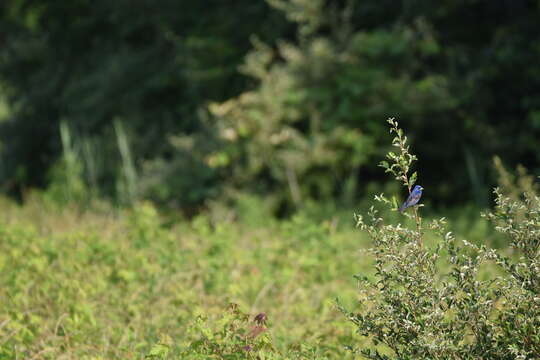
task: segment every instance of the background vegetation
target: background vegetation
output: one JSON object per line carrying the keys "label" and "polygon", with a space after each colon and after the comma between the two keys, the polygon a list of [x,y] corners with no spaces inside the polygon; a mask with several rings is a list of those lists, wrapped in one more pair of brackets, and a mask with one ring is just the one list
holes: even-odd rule
{"label": "background vegetation", "polygon": [[[180,358],[343,359],[361,356],[378,359],[473,357],[487,350],[492,358],[535,358],[540,352],[536,320],[523,314],[538,310],[534,294],[538,285],[538,192],[540,121],[540,5],[532,0],[492,2],[479,1],[241,0],[232,1],[126,0],[4,0],[0,4],[0,303],[0,359],[151,359]],[[418,217],[393,211],[408,193],[378,165],[391,150],[386,168],[413,152],[420,161],[393,174],[410,180],[414,171],[425,191]],[[408,148],[393,149],[386,120],[395,116],[408,137]],[[362,232],[354,229],[353,212],[363,215]],[[439,291],[436,295],[422,287],[426,284]],[[352,274],[360,280],[360,294]]]}
{"label": "background vegetation", "polygon": [[72,148],[78,158],[81,181],[101,195],[120,201],[145,198],[192,213],[212,200],[229,196],[239,190],[271,198],[278,213],[287,213],[314,201],[350,206],[366,195],[368,186],[386,181],[373,166],[386,151],[385,118],[397,115],[410,133],[421,162],[422,182],[435,205],[462,205],[470,201],[486,207],[495,178],[490,165],[493,154],[499,154],[505,164],[522,164],[536,172],[540,163],[537,140],[540,135],[540,75],[535,59],[539,56],[538,3],[524,0],[495,4],[479,1],[428,2],[422,1],[385,2],[288,0],[185,3],[173,0],[161,1],[158,7],[152,1],[70,1],[8,0],[0,8],[1,27],[0,80],[5,110],[0,129],[1,155],[0,182],[5,192],[19,196],[29,187],[45,187],[53,181],[51,174],[66,148],[62,147],[60,123],[71,133]]}

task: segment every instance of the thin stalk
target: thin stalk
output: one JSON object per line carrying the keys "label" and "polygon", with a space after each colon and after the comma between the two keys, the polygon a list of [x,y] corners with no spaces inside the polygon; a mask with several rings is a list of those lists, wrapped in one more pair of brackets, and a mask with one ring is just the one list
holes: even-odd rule
{"label": "thin stalk", "polygon": [[128,141],[127,136],[122,123],[118,118],[114,122],[115,131],[117,138],[117,143],[121,157],[122,163],[123,178],[124,186],[123,190],[124,194],[121,194],[128,203],[132,203],[135,200],[137,183],[137,176],[134,163]]}

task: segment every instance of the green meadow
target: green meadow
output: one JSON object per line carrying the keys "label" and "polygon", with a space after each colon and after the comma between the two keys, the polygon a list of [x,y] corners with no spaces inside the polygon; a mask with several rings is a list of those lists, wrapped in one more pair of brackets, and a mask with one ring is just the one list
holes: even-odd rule
{"label": "green meadow", "polygon": [[46,209],[38,203],[21,207],[3,199],[0,223],[0,297],[3,301],[0,316],[1,359],[141,359],[163,336],[171,338],[171,354],[175,354],[192,339],[187,330],[201,316],[208,317],[210,323],[225,312],[232,302],[245,312],[254,315],[264,312],[268,317],[269,334],[276,349],[284,352],[294,346],[311,346],[319,353],[336,358],[347,357],[343,344],[351,341],[354,329],[336,309],[333,300],[338,296],[349,305],[354,303],[356,287],[352,274],[369,271],[369,262],[359,256],[359,249],[368,244],[365,236],[347,226],[346,230],[329,222],[317,223],[301,216],[279,223],[261,216],[257,226],[238,222],[215,222],[204,216],[168,225],[151,204],[143,203],[123,212],[110,209],[82,212],[78,208]]}
{"label": "green meadow", "polygon": [[[361,251],[371,245],[367,235],[354,227],[353,214],[317,221],[302,213],[284,221],[278,221],[265,213],[256,201],[247,200],[234,221],[222,215],[202,215],[189,220],[180,220],[161,214],[149,203],[140,203],[129,209],[120,210],[103,204],[84,210],[74,205],[58,207],[36,194],[22,206],[3,198],[0,222],[0,296],[3,305],[0,314],[1,359],[142,359],[163,346],[163,358],[179,359],[189,345],[209,335],[217,339],[225,326],[223,320],[233,303],[248,317],[240,326],[240,339],[248,332],[257,314],[264,313],[266,317],[264,340],[274,358],[337,359],[354,358],[346,346],[365,342],[355,333],[355,328],[336,307],[336,299],[353,310],[357,302],[357,282],[352,275],[373,275],[373,259]],[[486,236],[489,232],[485,223],[478,222],[475,236]],[[251,358],[240,352],[237,358]]]}

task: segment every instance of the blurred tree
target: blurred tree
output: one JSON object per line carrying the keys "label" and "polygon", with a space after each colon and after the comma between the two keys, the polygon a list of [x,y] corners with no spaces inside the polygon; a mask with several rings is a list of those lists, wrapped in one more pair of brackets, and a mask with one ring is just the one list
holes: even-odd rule
{"label": "blurred tree", "polygon": [[540,54],[540,30],[537,25],[540,14],[540,5],[537,1],[525,0],[493,2],[459,0],[447,2],[409,1],[401,2],[401,21],[413,21],[420,18],[429,25],[440,48],[440,53],[423,66],[444,73],[448,80],[450,94],[458,101],[455,110],[429,119],[424,118],[410,119],[414,123],[415,143],[428,175],[427,182],[438,185],[437,197],[446,203],[474,200],[481,205],[486,205],[491,189],[496,183],[490,160],[493,154],[500,154],[505,162],[513,164],[522,163],[536,172],[540,171],[540,153],[537,149],[540,136],[540,124],[538,108],[540,101],[540,67],[535,60]]}
{"label": "blurred tree", "polygon": [[2,152],[3,171],[0,175],[0,182],[10,182],[18,187],[44,184],[47,171],[60,155],[59,124],[62,119],[69,125],[75,136],[91,138],[99,143],[95,151],[107,151],[108,168],[101,172],[101,184],[114,184],[115,165],[110,159],[115,150],[114,118],[123,120],[137,161],[166,155],[172,151],[166,139],[167,134],[197,132],[201,125],[196,111],[210,100],[224,100],[245,88],[246,78],[238,75],[236,69],[250,45],[249,36],[254,33],[270,41],[277,37],[282,37],[290,26],[278,12],[272,11],[266,3],[247,0],[190,2],[173,0],[152,1],[148,0],[75,0],[50,2],[38,0],[5,0],[0,7],[0,80],[12,111],[9,121],[1,124],[0,135],[5,148]]}
{"label": "blurred tree", "polygon": [[348,1],[268,0],[272,5],[283,10],[289,19],[298,24],[298,35],[294,42],[279,41],[276,49],[258,41],[247,58],[243,71],[259,81],[258,87],[224,103],[214,105],[213,112],[221,120],[222,136],[237,145],[229,162],[245,177],[241,186],[267,184],[262,192],[273,191],[285,197],[284,201],[297,204],[302,197],[322,199],[339,196],[346,199],[354,199],[356,183],[375,179],[372,155],[380,157],[384,149],[381,126],[387,116],[397,116],[414,137],[413,144],[422,159],[422,183],[429,191],[431,198],[445,204],[454,204],[473,199],[480,205],[486,205],[493,179],[489,157],[498,152],[510,163],[522,162],[538,171],[540,163],[538,144],[540,133],[539,110],[540,66],[533,60],[540,55],[538,44],[540,30],[536,25],[540,11],[536,1],[507,1],[500,4],[478,1],[431,2],[427,1]]}
{"label": "blurred tree", "polygon": [[457,102],[449,92],[448,80],[445,75],[423,66],[439,53],[440,49],[430,27],[420,19],[407,23],[398,23],[369,31],[354,28],[352,19],[355,9],[351,2],[346,7],[328,6],[322,1],[301,0],[285,1],[272,0],[273,5],[284,10],[288,17],[299,25],[296,42],[279,41],[276,50],[257,40],[242,69],[244,73],[258,80],[258,87],[224,103],[212,105],[211,109],[217,118],[223,140],[232,143],[229,162],[242,188],[253,186],[255,191],[276,193],[287,208],[299,207],[306,198],[327,201],[337,198],[350,205],[358,198],[358,183],[373,180],[369,164],[376,164],[382,155],[381,140],[385,140],[385,120],[388,115],[399,114],[400,118],[426,118],[452,110]]}
{"label": "blurred tree", "polygon": [[[132,151],[141,191],[154,200],[183,207],[195,206],[231,187],[270,195],[286,209],[294,209],[309,200],[352,202],[362,194],[360,184],[380,180],[374,166],[386,151],[385,118],[396,115],[412,137],[411,141],[421,160],[422,183],[430,197],[448,205],[473,199],[485,205],[494,177],[490,172],[490,157],[497,152],[506,163],[522,163],[534,173],[540,170],[540,66],[536,60],[540,55],[539,3],[532,0],[506,0],[498,3],[466,0],[449,1],[271,0],[255,2],[247,0],[191,2],[164,0],[157,6],[150,0],[74,0],[68,1],[6,0],[0,6],[0,84],[11,108],[10,120],[0,125],[0,141],[3,145],[0,181],[20,187],[45,183],[45,173],[61,154],[58,126],[63,119],[72,129],[73,138],[84,137],[86,159],[97,159],[92,182],[112,192],[119,174],[113,118],[123,122]],[[211,101],[210,117],[204,106]],[[245,56],[240,74],[236,71]]]}

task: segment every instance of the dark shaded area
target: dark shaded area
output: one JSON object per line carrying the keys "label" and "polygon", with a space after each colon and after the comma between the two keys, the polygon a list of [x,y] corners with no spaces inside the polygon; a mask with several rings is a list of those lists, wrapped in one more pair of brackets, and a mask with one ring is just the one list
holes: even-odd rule
{"label": "dark shaded area", "polygon": [[113,120],[118,117],[128,123],[134,150],[138,160],[160,156],[169,152],[166,135],[182,132],[191,133],[201,130],[196,110],[209,101],[225,100],[246,88],[247,79],[237,73],[237,67],[250,47],[250,37],[254,34],[268,41],[284,36],[290,27],[279,13],[263,2],[241,1],[224,2],[218,1],[189,2],[168,0],[158,2],[144,0],[128,1],[54,1],[10,0],[2,4],[1,30],[3,46],[0,52],[0,75],[5,95],[13,110],[12,118],[1,124],[0,134],[4,144],[2,182],[10,184],[11,191],[28,186],[44,186],[48,169],[62,152],[58,129],[60,120],[68,121],[73,131],[88,136],[106,136],[111,130]]}
{"label": "dark shaded area", "polygon": [[[284,214],[306,199],[351,203],[363,196],[366,184],[387,179],[375,165],[387,150],[388,138],[384,118],[394,116],[400,120],[420,158],[418,178],[435,203],[453,205],[473,201],[485,207],[494,181],[490,158],[497,153],[507,165],[524,164],[534,174],[540,172],[540,15],[539,2],[522,0],[497,2],[477,1],[354,1],[328,2],[320,13],[311,9],[306,1],[290,7],[288,1],[274,9],[264,1],[202,1],[198,2],[133,0],[64,1],[8,0],[0,5],[0,86],[12,112],[0,126],[0,187],[11,194],[20,194],[26,187],[47,186],[49,170],[63,154],[58,127],[62,120],[70,126],[75,143],[84,139],[91,143],[99,164],[95,182],[102,194],[117,197],[120,162],[112,122],[120,119],[125,125],[142,190],[140,196],[180,208],[196,208],[230,188],[275,196]],[[223,116],[208,113],[205,106],[210,102],[222,102],[233,98],[234,109]],[[262,75],[237,71],[249,56],[259,56]],[[290,77],[292,85],[269,99],[265,95],[281,79]],[[308,57],[296,61],[280,48],[285,40]],[[269,45],[274,57],[264,63],[265,50],[250,43],[253,34]],[[276,145],[272,135],[293,131],[295,138]],[[333,48],[317,53],[312,45],[322,38]],[[245,91],[252,91],[255,100],[245,105]],[[308,156],[323,142],[321,157]],[[271,115],[273,97],[281,113]],[[241,126],[232,119],[244,119]],[[231,128],[234,140],[227,138]]]}

